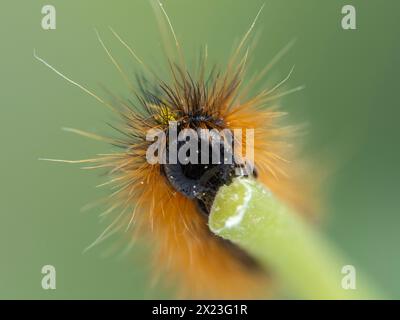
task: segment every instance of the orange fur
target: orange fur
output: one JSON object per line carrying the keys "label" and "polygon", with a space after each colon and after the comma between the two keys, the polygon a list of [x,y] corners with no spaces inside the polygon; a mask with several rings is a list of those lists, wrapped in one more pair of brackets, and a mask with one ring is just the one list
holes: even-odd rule
{"label": "orange fur", "polygon": [[[292,158],[287,138],[293,133],[293,128],[279,126],[278,120],[284,113],[265,107],[266,102],[279,97],[272,94],[283,82],[271,89],[262,91],[254,97],[244,100],[244,92],[248,92],[250,87],[241,88],[248,52],[238,61],[238,57],[260,11],[229,62],[224,73],[210,72],[209,81],[205,80],[205,60],[200,70],[198,80],[193,80],[186,70],[181,50],[173,32],[182,62],[178,65],[170,63],[171,78],[168,83],[161,80],[129,49],[135,57],[154,77],[155,94],[148,95],[151,90],[145,89],[136,104],[115,97],[114,105],[109,104],[85,88],[60,73],[42,59],[37,58],[63,77],[121,115],[122,123],[118,130],[123,135],[118,139],[104,139],[123,150],[112,154],[101,155],[97,158],[78,161],[75,163],[89,163],[88,169],[106,169],[110,179],[105,184],[112,186],[112,193],[107,199],[112,203],[103,215],[108,215],[117,209],[121,212],[94,244],[106,238],[108,234],[135,225],[136,233],[145,233],[154,241],[155,265],[164,280],[178,284],[180,295],[184,297],[203,298],[246,298],[261,297],[269,281],[266,272],[247,268],[224,243],[209,231],[206,217],[198,212],[193,202],[176,192],[161,173],[160,165],[151,165],[146,162],[146,150],[150,144],[144,136],[149,129],[158,128],[167,131],[166,125],[172,114],[178,122],[188,120],[192,114],[197,112],[222,121],[206,120],[196,126],[203,128],[230,129],[255,129],[255,163],[259,179],[279,197],[302,212],[311,212],[314,205],[311,190],[296,158]],[[99,38],[108,55],[119,70],[119,66]],[[85,136],[95,137],[91,134],[74,131]],[[127,45],[116,35],[125,46]]]}
{"label": "orange fur", "polygon": [[[246,268],[208,229],[206,217],[200,214],[191,201],[175,191],[161,174],[160,166],[147,164],[144,154],[149,143],[142,141],[131,144],[127,141],[117,141],[127,145],[128,151],[119,155],[111,155],[98,160],[110,168],[110,173],[118,183],[121,192],[114,194],[115,201],[134,209],[118,223],[122,225],[130,224],[134,220],[138,232],[148,234],[153,241],[155,252],[155,266],[164,281],[178,285],[180,296],[198,298],[251,298],[265,296],[266,284],[270,282],[265,273],[255,272]],[[299,172],[296,165],[285,158],[289,153],[287,137],[293,129],[279,127],[277,121],[284,113],[267,109],[257,109],[254,101],[250,103],[237,104],[219,111],[219,115],[230,129],[239,128],[255,128],[255,160],[260,180],[278,196],[301,211],[309,211],[312,206],[311,198],[306,193],[306,185],[298,183]],[[163,110],[158,111],[154,107],[150,109],[154,115],[143,118],[125,108],[123,116],[128,126],[122,129],[127,133],[144,134],[147,129],[156,127]]]}
{"label": "orange fur", "polygon": [[169,283],[177,283],[179,290],[178,295],[182,297],[203,298],[249,298],[260,294],[265,290],[264,275],[260,273],[249,273],[243,265],[233,257],[229,251],[221,245],[221,241],[208,231],[207,219],[198,213],[193,203],[179,193],[175,193],[168,185],[155,174],[150,182],[152,192],[143,195],[143,202],[151,204],[156,199],[155,207],[145,206],[146,210],[154,210],[152,215],[146,214],[142,216],[142,226],[146,226],[147,231],[151,232],[155,240],[156,254],[155,267]]}

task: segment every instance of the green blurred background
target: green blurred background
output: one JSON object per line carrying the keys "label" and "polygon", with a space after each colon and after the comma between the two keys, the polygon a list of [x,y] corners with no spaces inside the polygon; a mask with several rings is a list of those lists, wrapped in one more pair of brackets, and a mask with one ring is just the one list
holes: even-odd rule
{"label": "green blurred background", "polygon": [[[64,132],[61,127],[72,127],[103,134],[112,132],[106,124],[113,118],[99,103],[61,79],[33,58],[33,47],[45,59],[75,80],[102,94],[101,83],[120,95],[127,96],[128,90],[102,50],[95,36],[94,27],[98,28],[107,44],[131,73],[139,68],[107,30],[110,25],[151,65],[163,64],[157,21],[147,0],[104,1],[96,0],[42,1],[2,0],[0,13],[0,87],[1,105],[0,109],[2,149],[1,155],[0,230],[0,298],[167,298],[171,294],[159,288],[149,288],[149,272],[146,260],[147,249],[139,244],[129,255],[106,255],[113,243],[107,242],[84,254],[83,250],[107,225],[99,223],[97,216],[101,208],[82,213],[80,208],[108,192],[93,187],[103,181],[97,172],[80,170],[79,166],[39,162],[38,157],[79,159],[110,151],[109,146]],[[348,255],[348,263],[368,274],[390,298],[400,298],[399,206],[400,152],[398,147],[400,106],[398,101],[400,45],[399,40],[400,2],[396,0],[328,0],[268,0],[256,29],[261,31],[249,73],[255,72],[270,60],[274,54],[293,38],[297,39],[296,45],[274,69],[272,77],[283,77],[295,63],[295,71],[290,81],[290,87],[305,84],[306,90],[283,99],[282,104],[291,114],[291,121],[308,123],[307,152],[328,155],[338,163],[327,182],[327,212],[321,228]],[[166,0],[166,7],[188,57],[194,58],[202,44],[208,43],[210,62],[224,63],[234,43],[246,30],[264,0]],[[341,9],[344,4],[353,4],[357,10],[357,30],[346,31],[341,29]],[[57,29],[46,31],[41,28],[41,7],[46,4],[53,4],[57,11]],[[55,265],[57,272],[57,289],[44,291],[41,287],[41,267],[47,264]]]}

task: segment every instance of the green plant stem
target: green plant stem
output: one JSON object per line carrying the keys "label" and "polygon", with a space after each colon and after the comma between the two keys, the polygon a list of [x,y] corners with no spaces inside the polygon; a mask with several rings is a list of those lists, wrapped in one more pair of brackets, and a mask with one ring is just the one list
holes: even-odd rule
{"label": "green plant stem", "polygon": [[352,263],[346,260],[311,226],[304,222],[302,218],[287,207],[262,185],[253,179],[237,178],[228,186],[221,187],[215,199],[209,219],[209,227],[215,234],[231,241],[239,246],[260,262],[259,263],[272,272],[287,291],[296,298],[311,299],[368,299],[376,298],[368,287],[365,279],[360,276],[356,268],[356,289],[343,289],[342,284],[343,279],[347,275],[342,273],[342,267]]}

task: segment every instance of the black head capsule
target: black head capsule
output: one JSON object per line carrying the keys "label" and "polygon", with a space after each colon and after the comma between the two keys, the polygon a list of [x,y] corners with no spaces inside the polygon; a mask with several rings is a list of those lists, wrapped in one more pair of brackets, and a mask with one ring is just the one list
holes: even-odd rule
{"label": "black head capsule", "polygon": [[[201,142],[203,138],[199,138],[197,145],[198,150],[196,163],[181,163],[178,156],[178,163],[167,163],[162,166],[162,170],[168,182],[174,189],[188,198],[193,199],[196,203],[199,211],[207,215],[209,214],[215,197],[220,187],[224,185],[229,185],[234,177],[238,175],[244,175],[240,165],[235,163],[233,157],[226,157],[226,152],[223,140],[215,143],[212,139],[211,143],[205,144]],[[178,142],[177,146],[179,155],[180,148],[187,142]],[[208,161],[204,162],[204,158],[208,155]],[[208,150],[202,150],[206,144]],[[214,159],[219,159],[216,164]],[[201,157],[204,152],[205,156]]]}

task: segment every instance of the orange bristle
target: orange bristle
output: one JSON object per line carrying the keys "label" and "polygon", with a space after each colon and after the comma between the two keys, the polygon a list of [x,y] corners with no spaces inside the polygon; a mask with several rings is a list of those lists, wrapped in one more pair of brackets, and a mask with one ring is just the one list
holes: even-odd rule
{"label": "orange bristle", "polygon": [[[169,120],[180,122],[182,127],[218,129],[255,129],[255,167],[257,171],[257,178],[270,188],[277,196],[306,214],[313,211],[312,190],[308,192],[307,184],[287,140],[294,134],[294,127],[281,127],[278,120],[286,114],[273,108],[266,108],[266,104],[285,94],[276,92],[289,77],[293,69],[286,78],[271,89],[261,91],[253,97],[246,99],[246,94],[251,88],[242,86],[249,51],[240,56],[242,48],[249,35],[260,12],[235,51],[224,72],[211,71],[207,78],[205,62],[201,65],[198,78],[194,80],[186,68],[181,49],[165,10],[161,7],[173,34],[180,62],[176,64],[170,59],[170,81],[163,81],[145,64],[113,30],[114,34],[154,79],[153,84],[155,89],[143,87],[135,91],[138,103],[133,105],[130,101],[116,98],[114,104],[110,104],[80,85],[63,75],[41,59],[36,57],[68,81],[77,86],[120,115],[122,122],[116,129],[123,135],[118,139],[103,138],[77,130],[72,130],[76,133],[98,139],[102,139],[120,148],[118,152],[76,162],[87,164],[86,169],[106,169],[110,179],[102,185],[110,185],[113,193],[107,198],[111,205],[104,215],[120,210],[112,223],[93,244],[94,245],[105,239],[109,234],[121,230],[129,230],[131,238],[144,235],[151,239],[154,247],[155,265],[163,280],[178,284],[180,296],[194,298],[251,298],[265,296],[270,281],[266,270],[262,270],[246,253],[212,234],[207,225],[207,216],[201,213],[193,200],[176,191],[166,178],[161,164],[149,164],[146,159],[146,151],[152,142],[146,141],[146,133],[155,127],[167,133]],[[125,78],[124,73],[99,36],[99,40],[113,63]],[[242,141],[242,149],[246,150],[246,142]],[[196,121],[190,121],[196,116]]]}

